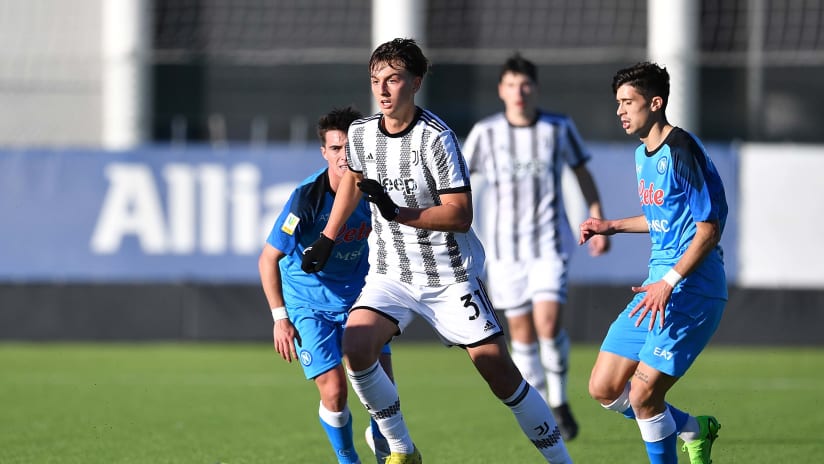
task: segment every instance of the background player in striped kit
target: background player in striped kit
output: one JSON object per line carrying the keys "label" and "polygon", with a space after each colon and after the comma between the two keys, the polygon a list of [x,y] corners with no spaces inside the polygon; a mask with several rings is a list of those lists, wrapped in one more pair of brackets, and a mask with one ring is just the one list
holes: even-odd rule
{"label": "background player in striped kit", "polygon": [[[578,426],[569,408],[567,393],[570,341],[561,323],[562,308],[567,299],[567,275],[570,252],[575,240],[564,207],[561,181],[564,165],[572,168],[592,217],[602,217],[602,209],[597,189],[586,163],[590,158],[572,120],[566,115],[544,112],[537,107],[538,87],[536,65],[515,53],[502,65],[497,92],[505,107],[504,111],[483,119],[474,125],[465,142],[463,151],[472,172],[483,175],[490,190],[483,208],[495,220],[485,236],[487,284],[490,290],[490,298],[496,308],[505,310],[511,340],[512,358],[529,383],[540,392],[551,408],[565,440],[570,440],[578,434]],[[590,253],[596,257],[608,251],[609,242],[606,236],[595,236],[589,242]]]}
{"label": "background player in striped kit", "polygon": [[381,346],[408,326],[416,315],[424,318],[447,345],[462,346],[495,395],[511,409],[522,430],[548,462],[570,462],[569,455],[547,404],[523,378],[509,356],[502,330],[480,279],[484,261],[484,249],[472,229],[472,200],[468,170],[453,132],[434,114],[415,105],[415,93],[419,90],[430,63],[412,39],[396,39],[378,46],[369,61],[372,92],[381,113],[351,124],[347,156],[350,171],[342,180],[329,221],[321,236],[304,254],[303,269],[310,273],[322,269],[334,246],[331,236],[355,208],[364,192],[373,204],[373,232],[369,239],[370,270],[364,288],[351,311],[343,342],[349,377],[354,389],[387,438],[392,452],[388,464],[421,463],[422,457],[411,438],[401,412],[398,390],[376,363]]}
{"label": "background player in striped kit", "polygon": [[666,403],[666,394],[685,373],[712,337],[722,316],[727,298],[727,290],[722,251],[719,243],[728,214],[724,187],[717,171],[701,142],[693,135],[668,123],[665,113],[669,92],[669,75],[665,69],[653,63],[640,63],[615,73],[613,87],[617,102],[617,114],[626,133],[639,136],[642,142],[634,153],[642,215],[618,220],[589,219],[580,225],[580,244],[598,234],[649,233],[652,242],[648,277],[641,286],[631,288],[637,294],[612,324],[604,340],[590,377],[589,393],[606,408],[636,419],[651,463],[677,464],[676,435],[680,434],[692,464],[709,464],[710,453],[720,425],[713,416],[694,417]]}
{"label": "background player in striped kit", "polygon": [[[363,285],[368,266],[367,255],[367,238],[371,230],[371,213],[367,202],[361,201],[347,221],[334,236],[340,242],[336,256],[331,259],[325,271],[315,274],[306,274],[300,269],[303,250],[312,243],[325,225],[343,174],[347,171],[345,152],[348,127],[362,115],[352,108],[348,107],[330,111],[318,120],[318,133],[321,143],[321,152],[328,165],[307,178],[296,188],[273,226],[259,259],[259,270],[262,286],[274,318],[273,337],[275,349],[285,361],[300,360],[306,378],[314,380],[320,395],[319,418],[340,463],[359,463],[359,457],[353,445],[352,418],[347,404],[348,388],[342,361],[341,341],[348,311]],[[379,462],[388,454],[388,446],[378,431],[374,441]],[[391,360],[388,345],[381,354],[381,363],[391,378]]]}

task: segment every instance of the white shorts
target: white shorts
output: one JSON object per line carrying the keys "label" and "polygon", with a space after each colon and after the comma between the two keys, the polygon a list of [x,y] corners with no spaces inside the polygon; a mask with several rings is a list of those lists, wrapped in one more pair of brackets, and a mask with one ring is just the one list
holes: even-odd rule
{"label": "white shorts", "polygon": [[503,333],[502,327],[490,302],[481,279],[471,277],[469,282],[459,283],[437,287],[423,287],[406,284],[385,275],[369,273],[366,277],[366,283],[352,308],[367,308],[383,315],[396,323],[402,332],[413,321],[415,313],[425,319],[446,345],[471,346]]}
{"label": "white shorts", "polygon": [[532,303],[536,301],[555,301],[561,303],[566,303],[567,295],[567,265],[563,260],[557,258],[552,259],[521,261],[502,261],[486,260],[487,283],[490,293],[490,297],[496,308],[505,310],[508,317],[524,314],[532,310]]}

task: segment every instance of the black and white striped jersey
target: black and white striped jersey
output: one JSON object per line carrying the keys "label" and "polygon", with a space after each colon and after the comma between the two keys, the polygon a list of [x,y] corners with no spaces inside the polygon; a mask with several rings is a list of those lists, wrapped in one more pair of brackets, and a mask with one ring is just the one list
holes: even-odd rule
{"label": "black and white striped jersey", "polygon": [[[431,112],[418,108],[414,120],[406,130],[397,134],[387,134],[381,127],[381,114],[355,121],[348,131],[347,160],[350,169],[382,184],[397,205],[413,208],[424,208],[441,205],[441,194],[471,191],[469,171],[454,133],[444,122]],[[445,232],[420,229],[385,220],[380,214],[376,206],[372,205],[373,231],[369,238],[369,255],[370,271],[395,277],[403,282],[420,286],[441,286],[466,281],[471,277],[482,275],[484,252],[481,242],[472,230],[467,233]]]}
{"label": "black and white striped jersey", "polygon": [[559,256],[565,257],[571,242],[571,233],[564,205],[561,181],[564,164],[574,168],[586,163],[590,157],[571,119],[564,115],[540,112],[532,125],[520,127],[511,125],[502,112],[489,116],[474,125],[463,146],[471,172],[482,174],[489,190],[484,198],[484,216],[494,218],[484,230],[484,243],[490,260],[512,261]]}

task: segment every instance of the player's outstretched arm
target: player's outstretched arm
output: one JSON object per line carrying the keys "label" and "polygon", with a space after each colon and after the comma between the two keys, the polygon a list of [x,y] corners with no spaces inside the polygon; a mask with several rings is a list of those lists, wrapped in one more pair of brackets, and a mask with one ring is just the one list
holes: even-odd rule
{"label": "player's outstretched arm", "polygon": [[593,237],[597,235],[613,235],[617,233],[649,233],[649,229],[645,218],[642,214],[638,216],[614,220],[609,220],[591,217],[584,221],[579,227],[580,232],[578,245],[582,245]]}

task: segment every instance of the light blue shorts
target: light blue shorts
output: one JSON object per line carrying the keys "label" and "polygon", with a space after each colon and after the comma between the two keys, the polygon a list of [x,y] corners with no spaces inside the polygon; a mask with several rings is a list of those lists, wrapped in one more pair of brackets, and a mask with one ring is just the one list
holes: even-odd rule
{"label": "light blue shorts", "polygon": [[[296,343],[297,354],[307,379],[312,379],[340,365],[342,361],[342,338],[348,313],[315,310],[304,308],[289,308],[289,314],[290,320],[296,328],[301,338],[301,344]],[[392,354],[388,343],[382,350],[382,354]]]}
{"label": "light blue shorts", "polygon": [[645,294],[637,294],[611,325],[600,349],[636,361],[641,361],[659,371],[674,377],[682,377],[708,343],[718,326],[727,300],[706,297],[681,291],[673,293],[665,313],[665,324],[662,329],[657,320],[653,329],[649,330],[649,313],[638,327],[634,327],[639,313],[630,319],[629,314],[641,300]]}

